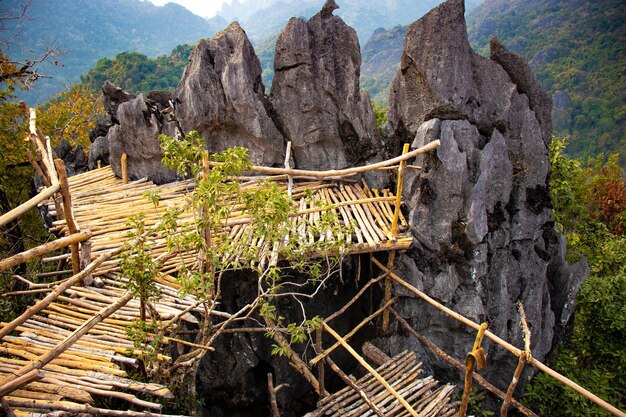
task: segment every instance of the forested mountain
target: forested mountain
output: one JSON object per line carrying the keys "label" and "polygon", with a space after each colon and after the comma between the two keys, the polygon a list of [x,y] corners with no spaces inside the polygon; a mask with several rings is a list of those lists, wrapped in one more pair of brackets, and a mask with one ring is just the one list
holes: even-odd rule
{"label": "forested mountain", "polygon": [[622,166],[626,165],[626,88],[626,8],[623,0],[590,1],[586,0],[489,0],[472,12],[468,21],[470,40],[478,50],[484,52],[490,37],[495,35],[511,50],[526,57],[535,71],[537,78],[553,93],[554,105],[553,119],[555,134],[571,137],[568,151],[575,155],[592,155],[602,152],[620,152]]}
{"label": "forested mountain", "polygon": [[[621,154],[621,166],[626,166],[626,134],[623,127],[626,123],[626,29],[626,18],[623,1],[613,0],[598,2],[583,0],[488,0],[467,15],[469,37],[473,47],[481,54],[488,56],[488,41],[494,35],[511,50],[525,57],[533,68],[537,77],[552,93],[554,104],[553,118],[555,134],[570,138],[568,152],[573,155],[587,157],[601,152]],[[397,27],[391,31],[376,31],[363,48],[362,84],[378,102],[386,102],[390,83],[400,58],[406,27]]]}
{"label": "forested mountain", "polygon": [[144,93],[154,90],[174,89],[178,84],[184,69],[188,63],[188,59],[193,47],[192,45],[179,45],[168,55],[163,55],[153,59],[136,52],[122,52],[114,58],[101,58],[90,71],[80,77],[81,84],[94,91],[98,91],[107,80],[126,91],[133,93]]}
{"label": "forested mountain", "polygon": [[[111,58],[124,51],[136,52],[153,57],[169,53],[179,44],[194,44],[199,39],[209,37],[226,26],[226,22],[218,18],[207,20],[195,15],[181,6],[171,3],[159,8],[148,1],[130,0],[53,0],[31,0],[24,19],[7,21],[0,35],[4,41],[18,34],[9,44],[8,54],[16,60],[31,55],[31,50],[39,51],[52,44],[65,53],[57,59],[59,65],[42,65],[40,72],[51,77],[39,80],[30,91],[23,93],[22,98],[32,105],[52,97],[68,84],[77,82],[80,76],[93,67],[100,58]],[[4,12],[18,16],[26,1],[22,0],[1,0],[0,6]]]}

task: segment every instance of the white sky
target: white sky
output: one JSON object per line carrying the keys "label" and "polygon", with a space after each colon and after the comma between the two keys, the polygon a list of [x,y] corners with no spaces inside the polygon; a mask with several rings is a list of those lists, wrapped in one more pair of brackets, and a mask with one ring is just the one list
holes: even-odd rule
{"label": "white sky", "polygon": [[209,18],[212,17],[220,10],[223,3],[227,2],[230,4],[231,0],[148,0],[156,5],[161,6],[167,3],[173,2],[174,3],[178,3],[192,12],[200,16]]}

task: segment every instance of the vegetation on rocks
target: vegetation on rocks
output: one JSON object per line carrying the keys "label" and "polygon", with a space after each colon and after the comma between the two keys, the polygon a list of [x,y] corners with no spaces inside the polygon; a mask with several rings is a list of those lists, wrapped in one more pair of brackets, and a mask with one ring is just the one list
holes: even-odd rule
{"label": "vegetation on rocks", "polygon": [[[592,158],[585,162],[568,157],[563,153],[568,141],[556,139],[551,144],[551,192],[557,226],[567,238],[569,255],[574,259],[585,256],[590,266],[590,274],[583,284],[577,297],[577,305],[571,337],[555,354],[549,364],[565,375],[621,409],[626,408],[626,346],[623,341],[626,337],[626,259],[626,185],[623,181],[623,172],[617,162],[617,155],[612,155],[605,161],[603,157]],[[547,375],[539,374],[530,385],[524,400],[542,415],[578,416],[585,415],[609,415]]]}

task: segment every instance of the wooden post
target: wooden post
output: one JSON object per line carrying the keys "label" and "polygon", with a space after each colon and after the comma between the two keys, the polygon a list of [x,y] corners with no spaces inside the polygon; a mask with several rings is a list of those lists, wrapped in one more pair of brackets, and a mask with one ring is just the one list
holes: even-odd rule
{"label": "wooden post", "polygon": [[[285,160],[284,165],[287,170],[291,169],[289,159],[290,161],[292,141],[288,141],[287,143]],[[292,197],[293,180],[292,176],[288,175],[288,185],[287,190],[288,196]]]}
{"label": "wooden post", "polygon": [[[79,229],[75,221],[72,208],[71,196],[68,182],[67,173],[64,162],[60,159],[55,159],[54,162],[59,177],[60,189],[63,201],[63,207],[65,216],[65,220],[68,228],[68,233],[70,236],[79,232]],[[71,245],[71,254],[73,274],[77,274],[80,270],[80,256],[78,244],[77,242]]]}
{"label": "wooden post", "polygon": [[[391,300],[392,294],[392,280],[387,273],[387,275],[384,280],[384,298],[386,305]],[[390,313],[387,308],[383,313],[382,322],[382,329],[383,333],[387,333],[389,329],[390,323]],[[388,270],[392,270],[395,262],[396,251],[390,251],[389,254],[389,258],[387,264]]]}
{"label": "wooden post", "polygon": [[[394,213],[391,228],[393,239],[395,239],[398,233],[398,226],[402,195],[403,174],[406,164],[406,160],[402,160],[399,165],[397,179],[397,184],[395,204]],[[384,281],[384,295],[385,303],[392,299],[392,279],[387,275]],[[390,313],[388,309],[383,312],[382,329],[383,333],[388,333],[390,322]],[[396,251],[389,252],[389,258],[387,264],[387,269],[392,270],[395,262]],[[402,155],[406,155],[409,151],[409,144],[405,142]]]}
{"label": "wooden post", "polygon": [[[402,189],[403,175],[404,169],[406,165],[406,160],[401,160],[398,170],[397,185],[395,205],[394,214],[392,223],[392,227],[391,231],[394,237],[397,235],[398,229],[398,225],[402,194]],[[403,150],[403,155],[407,154],[409,150],[409,144],[405,142]]]}
{"label": "wooden post", "polygon": [[[317,377],[319,384],[321,393],[325,392],[324,382],[325,378],[325,370],[324,365],[322,360],[317,365]],[[323,346],[322,339],[323,333],[322,328],[318,328],[316,331],[315,350],[318,355],[323,351]]]}
{"label": "wooden post", "polygon": [[[88,266],[91,261],[91,242],[88,240],[81,243],[80,254],[80,270],[84,269]],[[84,285],[88,286],[93,284],[93,277],[91,274],[87,274],[82,281]]]}
{"label": "wooden post", "polygon": [[127,154],[123,151],[121,158],[121,160],[122,180],[123,184],[127,184],[128,182],[127,161]]}
{"label": "wooden post", "polygon": [[338,334],[323,321],[323,328],[339,341],[344,348],[376,379],[398,400],[409,413],[412,417],[421,417],[406,400],[371,366],[348,344],[343,340],[339,334]]}
{"label": "wooden post", "polygon": [[473,370],[475,363],[478,370],[485,366],[485,358],[483,349],[480,347],[487,327],[487,323],[482,323],[478,331],[472,351],[468,353],[466,360],[466,370],[463,394],[458,415],[460,417],[465,417],[467,411],[473,378]]}

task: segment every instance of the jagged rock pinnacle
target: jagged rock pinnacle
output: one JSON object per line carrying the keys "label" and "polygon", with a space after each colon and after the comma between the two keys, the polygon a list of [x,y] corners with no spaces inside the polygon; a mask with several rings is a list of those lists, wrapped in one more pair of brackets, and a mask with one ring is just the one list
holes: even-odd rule
{"label": "jagged rock pinnacle", "polygon": [[340,7],[336,4],[335,0],[327,0],[324,5],[320,12],[321,16],[324,17],[328,17],[332,15],[334,10],[339,8]]}

